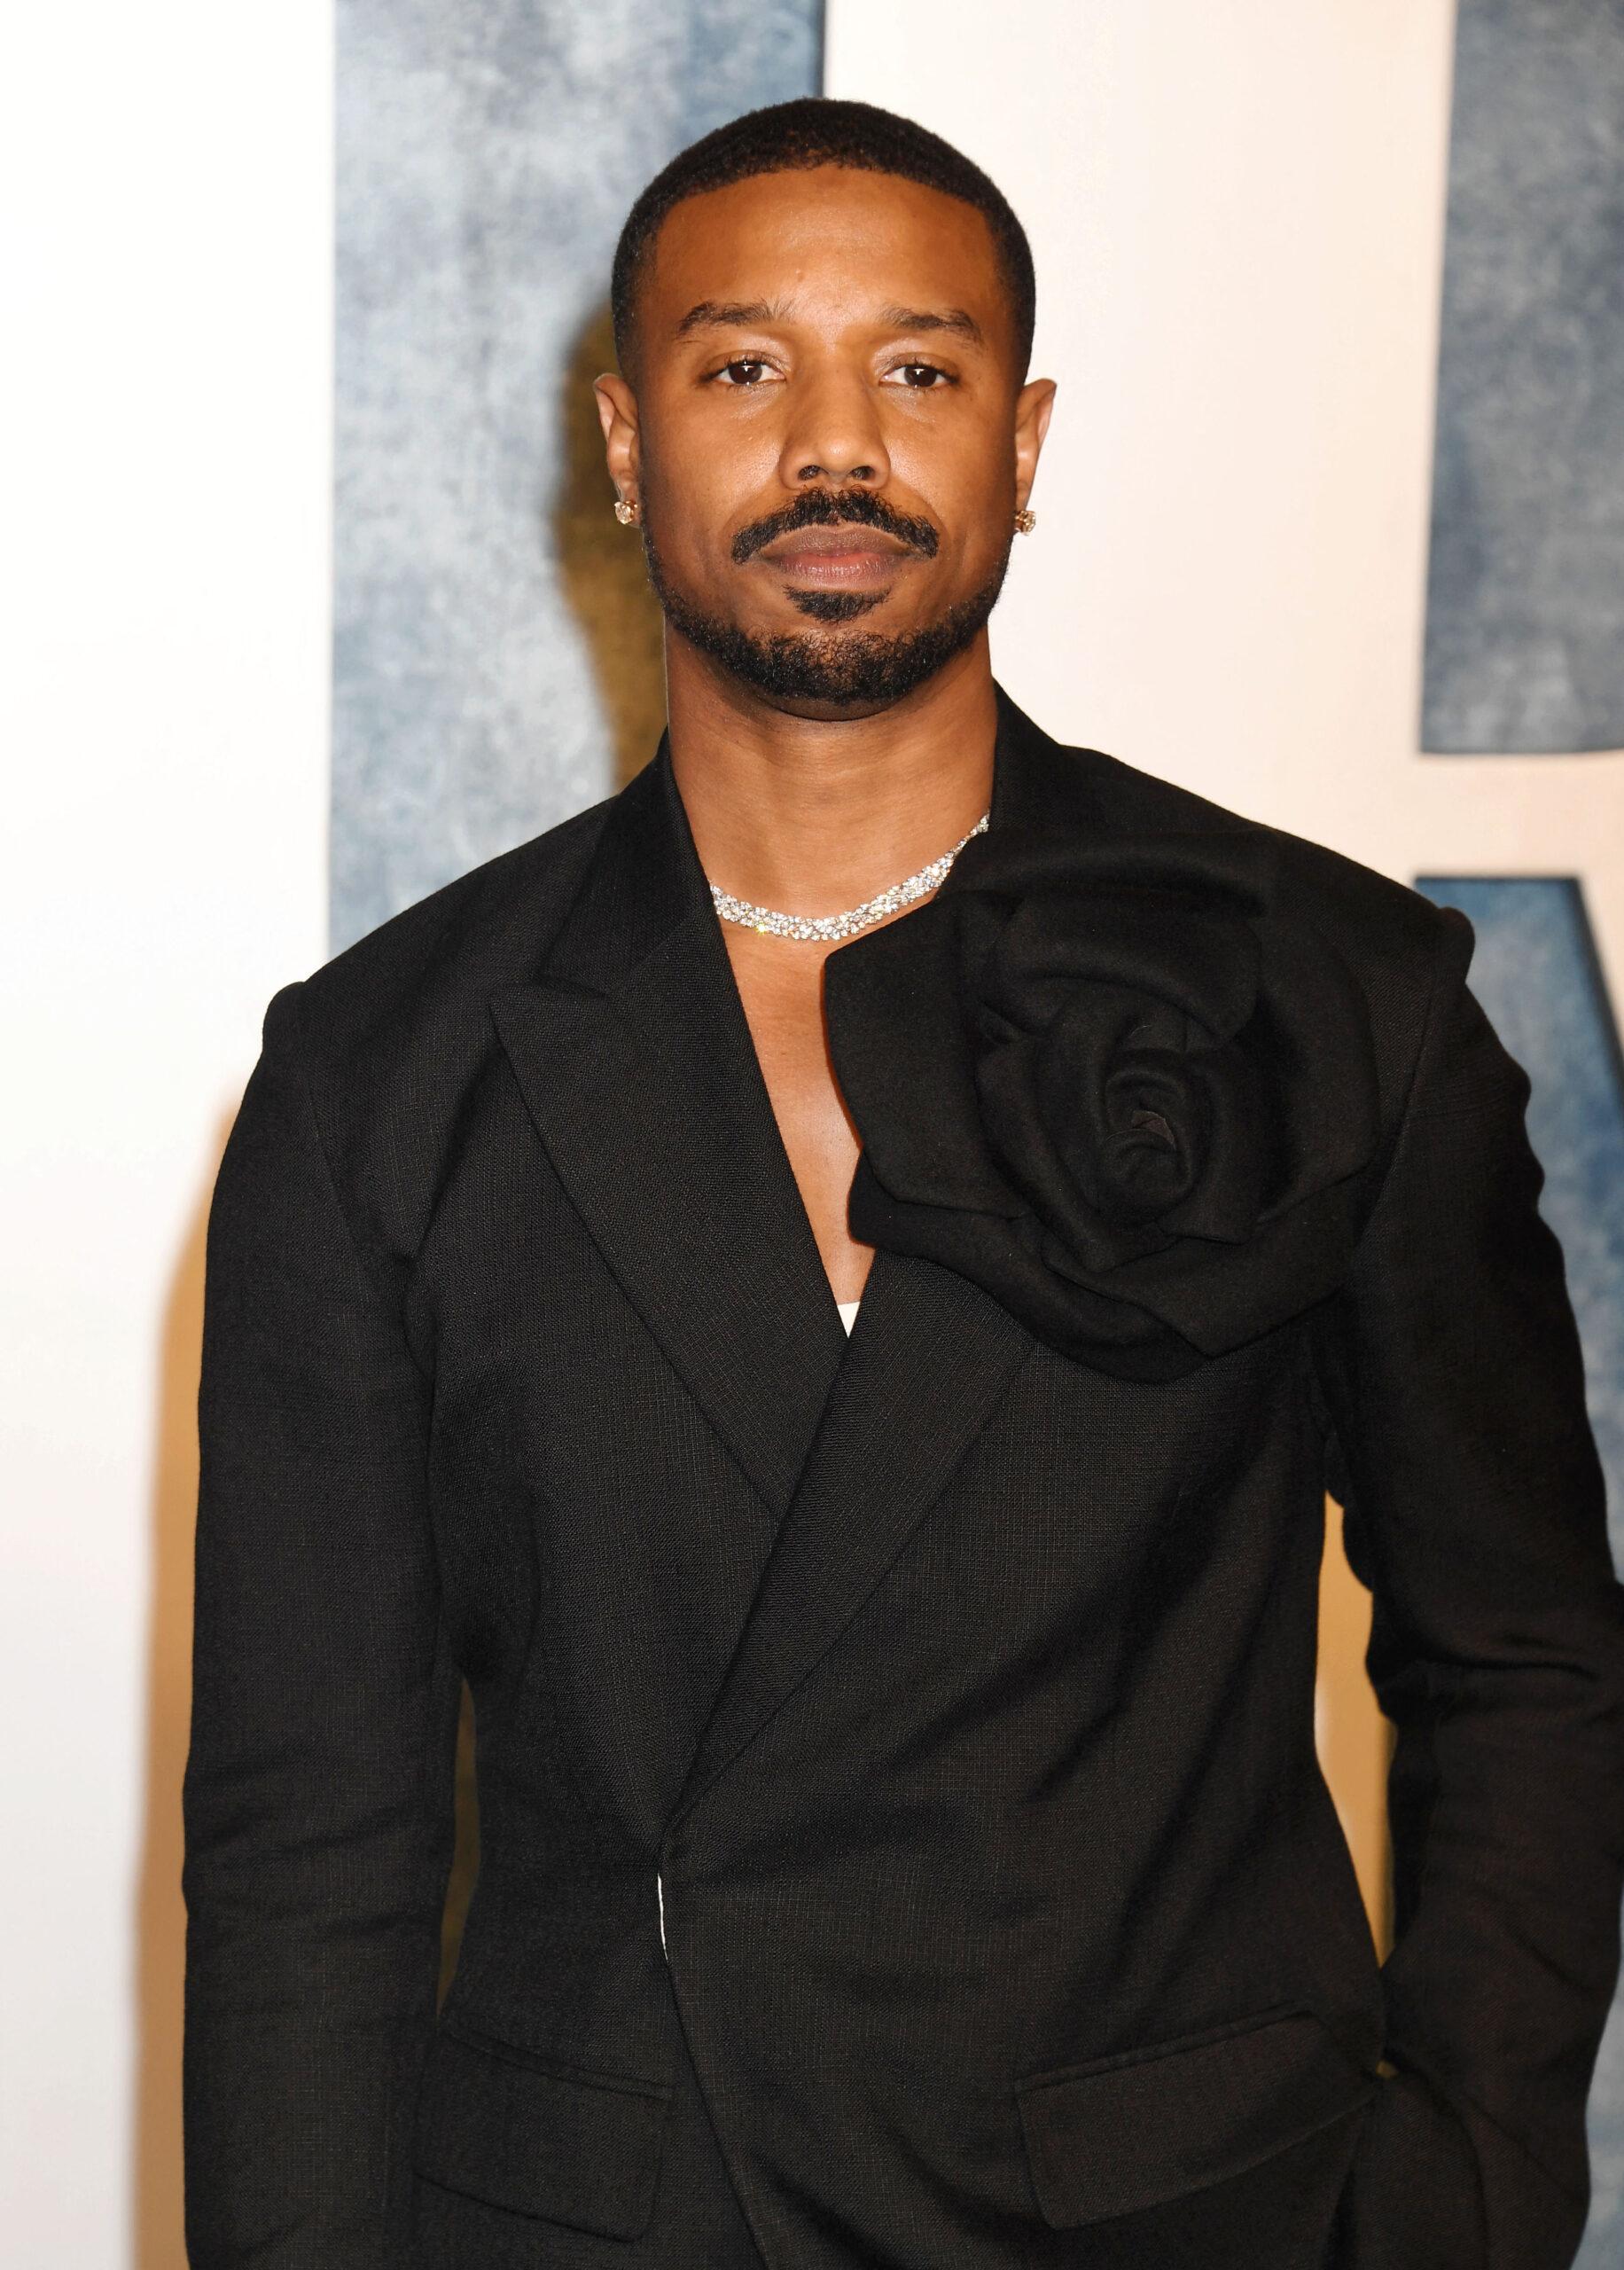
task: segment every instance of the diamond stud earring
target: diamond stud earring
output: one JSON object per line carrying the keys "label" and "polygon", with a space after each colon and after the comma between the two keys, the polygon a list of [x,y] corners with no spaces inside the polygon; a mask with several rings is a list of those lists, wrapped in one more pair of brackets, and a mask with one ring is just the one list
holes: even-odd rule
{"label": "diamond stud earring", "polygon": [[1027,508],[1022,508],[1017,512],[1014,517],[1014,527],[1016,531],[1023,534],[1031,532],[1036,523],[1036,517],[1034,512]]}
{"label": "diamond stud earring", "polygon": [[616,499],[613,509],[616,519],[623,526],[631,524],[636,519],[637,508],[636,504],[622,497]]}

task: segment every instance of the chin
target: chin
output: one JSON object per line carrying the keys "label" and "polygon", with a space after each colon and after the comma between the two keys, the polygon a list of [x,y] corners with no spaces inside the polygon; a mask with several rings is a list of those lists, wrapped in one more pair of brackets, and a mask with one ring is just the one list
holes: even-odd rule
{"label": "chin", "polygon": [[854,626],[855,616],[869,617],[895,587],[875,593],[800,592],[792,596],[797,621],[805,627],[754,629],[680,592],[667,575],[645,529],[645,550],[651,583],[671,629],[769,708],[788,716],[830,722],[871,716],[899,702],[932,678],[979,637],[999,595],[1010,555],[1007,544],[994,572],[980,589],[927,620],[902,624]]}

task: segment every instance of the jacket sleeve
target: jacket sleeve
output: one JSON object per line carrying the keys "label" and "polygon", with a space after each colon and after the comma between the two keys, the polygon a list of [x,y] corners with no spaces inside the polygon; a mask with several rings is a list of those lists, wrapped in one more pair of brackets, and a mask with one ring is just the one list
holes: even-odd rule
{"label": "jacket sleeve", "polygon": [[1332,1422],[1331,1487],[1343,1505],[1348,1559],[1374,1599],[1367,1669],[1396,1737],[1387,1787],[1394,1872],[1394,1942],[1383,1971],[1390,2078],[1370,2110],[1345,2196],[1337,2263],[1349,2270],[1565,2270],[1581,2240],[1589,2203],[1586,2097],[1618,1974],[1624,1874],[1624,1601],[1609,1548],[1602,1475],[1585,1408],[1581,1357],[1558,1242],[1536,1209],[1543,1177],[1524,1131],[1528,1084],[1464,982],[1474,938],[1466,917],[1443,912],[1432,1003],[1402,1122],[1347,1288],[1322,1313],[1321,1374]]}
{"label": "jacket sleeve", "polygon": [[183,2086],[186,2237],[191,2270],[395,2270],[409,2250],[410,2117],[435,2010],[441,1914],[453,1843],[455,1751],[460,1681],[442,1628],[429,1525],[426,1468],[430,1394],[387,1293],[362,1261],[331,1179],[299,1054],[300,984],[269,1001],[262,1045],[218,1171],[207,1228],[191,1736],[183,1788],[186,1934]]}

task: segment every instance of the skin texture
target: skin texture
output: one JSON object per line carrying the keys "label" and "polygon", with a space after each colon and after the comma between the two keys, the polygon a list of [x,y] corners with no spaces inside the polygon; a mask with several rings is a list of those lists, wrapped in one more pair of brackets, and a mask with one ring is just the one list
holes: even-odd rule
{"label": "skin texture", "polygon": [[[633,370],[595,381],[608,470],[618,495],[636,505],[653,583],[665,608],[668,712],[674,771],[706,873],[739,897],[799,914],[840,912],[911,873],[957,841],[988,807],[996,716],[985,618],[1007,559],[1016,511],[1027,504],[1053,403],[1053,382],[1024,380],[990,230],[973,207],[894,176],[831,166],[755,178],[684,200],[665,219],[639,290]],[[774,1112],[836,1300],[860,1295],[873,1249],[849,1236],[846,1202],[860,1147],[830,1067],[821,986],[827,948],[725,927],[723,935]],[[729,657],[742,640],[769,681]]]}

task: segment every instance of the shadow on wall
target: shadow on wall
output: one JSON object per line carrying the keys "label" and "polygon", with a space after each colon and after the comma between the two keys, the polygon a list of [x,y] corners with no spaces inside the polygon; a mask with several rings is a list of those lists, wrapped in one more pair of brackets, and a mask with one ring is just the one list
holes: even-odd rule
{"label": "shadow on wall", "polygon": [[614,490],[605,464],[603,440],[592,387],[597,375],[617,368],[610,313],[606,303],[582,327],[569,354],[559,410],[558,463],[561,470],[549,528],[542,532],[557,561],[559,588],[582,633],[612,744],[613,787],[622,787],[653,755],[666,721],[662,617],[646,576],[641,536],[636,528],[622,528],[613,514]]}
{"label": "shadow on wall", "polygon": [[1328,1497],[1320,1585],[1315,1720],[1316,1754],[1348,1847],[1378,1960],[1385,1961],[1392,1945],[1393,1893],[1386,1795],[1394,1729],[1381,1710],[1365,1666],[1372,1618],[1372,1596],[1349,1567],[1343,1545],[1343,1510]]}
{"label": "shadow on wall", "polygon": [[189,1737],[193,1546],[198,1482],[197,1405],[200,1357],[207,1222],[213,1185],[234,1114],[218,1126],[212,1160],[175,1263],[163,1318],[150,1503],[152,1588],[149,1605],[144,1809],[136,1885],[131,1974],[136,2001],[129,2256],[134,2270],[171,2270],[184,2261],[181,2094],[185,1919],[180,1884],[183,1850],[181,1789]]}

